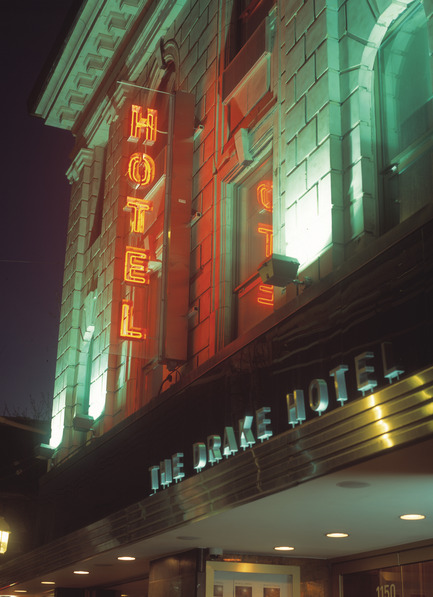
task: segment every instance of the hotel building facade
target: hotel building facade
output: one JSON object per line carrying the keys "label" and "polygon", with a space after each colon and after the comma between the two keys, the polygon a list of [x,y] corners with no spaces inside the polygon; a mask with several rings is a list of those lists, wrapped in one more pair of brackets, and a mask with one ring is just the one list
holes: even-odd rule
{"label": "hotel building facade", "polygon": [[[433,336],[432,299],[433,215],[432,0],[83,0],[33,100],[33,113],[50,125],[73,132],[76,142],[68,173],[71,193],[50,443],[40,447],[40,456],[47,459],[47,473],[41,478],[31,551],[0,561],[0,595],[45,594],[54,587],[57,597],[83,597],[90,593],[152,597],[190,596],[205,597],[397,597],[433,595]],[[422,515],[421,520],[403,520],[401,515]]]}

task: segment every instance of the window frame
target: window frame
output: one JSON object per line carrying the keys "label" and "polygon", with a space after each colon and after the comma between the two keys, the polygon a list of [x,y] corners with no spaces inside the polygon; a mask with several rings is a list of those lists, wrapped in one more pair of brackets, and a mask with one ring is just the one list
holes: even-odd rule
{"label": "window frame", "polygon": [[[248,132],[249,147],[251,154],[251,159],[246,163],[241,163],[235,151],[227,162],[221,175],[222,195],[221,215],[225,223],[225,229],[224,236],[227,249],[224,253],[222,266],[225,276],[225,281],[221,280],[225,308],[223,343],[219,349],[245,334],[248,330],[238,333],[238,297],[235,291],[239,292],[245,284],[236,285],[236,268],[236,232],[237,228],[236,215],[236,189],[246,181],[251,173],[269,159],[273,176],[273,196],[278,198],[277,181],[275,175],[275,164],[276,156],[273,152],[273,140],[274,136],[273,123],[273,116],[274,112],[271,108],[265,115],[259,123]],[[274,204],[273,216],[272,220],[275,229],[275,218],[279,216],[279,205]],[[274,312],[275,307],[258,322],[259,323]]]}

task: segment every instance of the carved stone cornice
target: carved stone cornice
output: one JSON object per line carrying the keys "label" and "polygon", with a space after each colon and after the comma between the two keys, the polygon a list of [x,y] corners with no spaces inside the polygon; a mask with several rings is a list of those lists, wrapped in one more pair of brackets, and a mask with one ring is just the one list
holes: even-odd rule
{"label": "carved stone cornice", "polygon": [[[138,76],[144,60],[149,58],[159,40],[183,7],[185,0],[88,0],[84,1],[52,66],[48,75],[43,82],[33,103],[33,113],[43,118],[48,125],[63,129],[75,131],[83,126],[88,117],[88,113],[92,113],[92,121],[101,120],[110,104],[107,97],[108,88],[112,87],[122,70],[122,79],[128,78],[131,82]],[[90,128],[95,131],[94,123]]]}
{"label": "carved stone cornice", "polygon": [[93,163],[94,155],[93,150],[85,148],[81,148],[78,152],[69,168],[66,173],[67,178],[71,184],[79,180],[79,175],[82,169],[85,165],[89,166]]}

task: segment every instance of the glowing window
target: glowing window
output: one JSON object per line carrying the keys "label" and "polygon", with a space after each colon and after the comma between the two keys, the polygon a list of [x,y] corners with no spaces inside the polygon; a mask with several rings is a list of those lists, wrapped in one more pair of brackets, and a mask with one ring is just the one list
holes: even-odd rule
{"label": "glowing window", "polygon": [[96,292],[91,290],[85,298],[82,313],[81,340],[78,353],[79,359],[77,373],[77,379],[78,383],[76,387],[74,416],[88,415],[92,404],[91,398],[92,394],[92,386],[95,376],[95,369],[94,364],[97,357],[95,346]]}
{"label": "glowing window", "polygon": [[89,341],[88,342],[86,358],[85,366],[84,383],[83,400],[82,413],[88,413],[90,401],[89,400],[90,394],[90,390],[92,378],[91,379],[92,372],[94,353],[94,330],[93,330]]}

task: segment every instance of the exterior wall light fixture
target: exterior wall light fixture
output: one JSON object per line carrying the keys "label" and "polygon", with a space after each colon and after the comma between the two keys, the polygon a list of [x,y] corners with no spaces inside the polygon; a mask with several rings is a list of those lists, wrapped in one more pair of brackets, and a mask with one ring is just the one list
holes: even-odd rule
{"label": "exterior wall light fixture", "polygon": [[35,451],[35,455],[37,459],[42,460],[50,460],[52,457],[54,453],[55,449],[49,445],[47,444],[43,444],[43,443],[36,447]]}
{"label": "exterior wall light fixture", "polygon": [[259,274],[263,282],[268,285],[279,287],[284,287],[293,282],[299,283],[296,279],[297,274],[300,263],[296,258],[289,257],[277,254],[273,254],[263,262],[262,262],[258,269]]}
{"label": "exterior wall light fixture", "polygon": [[210,560],[216,560],[220,559],[223,555],[223,550],[222,548],[212,547],[213,548],[208,548],[208,556]]}
{"label": "exterior wall light fixture", "polygon": [[89,415],[78,415],[73,418],[73,428],[78,431],[88,432],[93,429],[94,422],[94,418]]}
{"label": "exterior wall light fixture", "polygon": [[4,554],[7,550],[8,543],[10,532],[10,527],[9,525],[4,518],[5,517],[0,516],[0,554]]}

